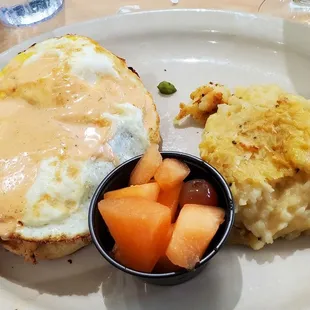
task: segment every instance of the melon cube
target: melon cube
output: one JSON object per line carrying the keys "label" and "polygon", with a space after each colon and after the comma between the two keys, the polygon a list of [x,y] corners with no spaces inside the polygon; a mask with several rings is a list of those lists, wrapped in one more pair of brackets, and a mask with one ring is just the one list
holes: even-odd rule
{"label": "melon cube", "polygon": [[147,183],[154,177],[156,171],[161,164],[162,162],[162,157],[158,149],[158,145],[156,144],[151,144],[150,146],[145,153],[138,162],[131,174],[129,184],[132,185],[139,185]]}
{"label": "melon cube", "polygon": [[165,205],[170,208],[171,212],[171,218],[172,222],[174,222],[176,218],[176,213],[178,208],[179,202],[179,198],[181,190],[183,186],[183,182],[181,182],[181,183],[170,189],[166,190],[161,190],[158,197],[157,201],[162,204]]}
{"label": "melon cube", "polygon": [[166,251],[172,237],[172,236],[174,229],[174,224],[171,224],[167,234],[165,238],[161,244],[160,242],[160,246],[159,251],[161,253],[160,256],[164,256],[166,255]]}
{"label": "melon cube", "polygon": [[115,244],[111,252],[111,254],[114,258],[115,260],[119,262],[121,261],[120,252],[118,247],[116,243]]}
{"label": "melon cube", "polygon": [[106,199],[99,202],[98,206],[101,214],[107,225],[109,230],[117,245],[119,252],[118,256],[121,263],[128,267],[139,271],[148,272],[152,271],[159,258],[162,254],[163,243],[166,242],[171,223],[170,209],[156,202],[139,197],[126,197],[128,198]]}
{"label": "melon cube", "polygon": [[183,206],[176,222],[172,237],[167,249],[166,254],[169,260],[176,265],[188,269],[193,269],[198,262],[199,262],[217,231],[220,224],[224,222],[225,213],[223,209],[217,207],[191,204],[188,204]]}
{"label": "melon cube", "polygon": [[128,187],[112,191],[107,192],[103,195],[105,199],[112,198],[116,198],[135,197],[140,197],[145,198],[149,200],[157,201],[159,195],[160,189],[159,185],[155,182],[151,183],[138,185]]}
{"label": "melon cube", "polygon": [[112,250],[111,254],[116,261],[125,266],[131,265],[130,264],[130,258],[128,258],[126,257],[126,253],[123,251],[122,253],[118,246],[119,245],[115,244]]}
{"label": "melon cube", "polygon": [[154,176],[155,179],[157,183],[158,183],[162,190],[168,190],[178,185],[183,182],[184,179],[189,175],[190,171],[189,167],[184,163],[176,159],[169,158],[165,158],[162,163],[157,170]]}
{"label": "melon cube", "polygon": [[154,269],[155,272],[170,272],[175,271],[180,269],[180,267],[178,266],[173,265],[166,255],[166,251],[171,239],[174,229],[174,224],[171,224],[169,231],[166,238],[166,241],[162,243],[162,247],[160,251],[161,251],[162,254],[157,263]]}
{"label": "melon cube", "polygon": [[173,232],[174,228],[174,224],[171,224],[167,237],[166,236],[166,241],[162,244],[163,246],[161,250],[162,255],[161,256],[158,261],[154,269],[155,272],[160,272],[158,273],[165,272],[169,272],[176,271],[181,269],[180,267],[173,264],[171,262],[167,256],[166,253],[167,248],[170,242]]}
{"label": "melon cube", "polygon": [[182,268],[173,264],[168,258],[165,254],[164,256],[160,257],[154,269],[154,272],[159,273],[175,272],[181,270]]}

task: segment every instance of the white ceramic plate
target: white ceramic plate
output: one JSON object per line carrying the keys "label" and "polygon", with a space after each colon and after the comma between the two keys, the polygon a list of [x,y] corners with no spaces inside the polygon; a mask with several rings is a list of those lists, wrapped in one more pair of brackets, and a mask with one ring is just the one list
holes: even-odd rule
{"label": "white ceramic plate", "polygon": [[[180,150],[197,154],[201,129],[196,127],[175,129],[172,124],[172,119],[177,114],[179,101],[187,101],[190,92],[201,84],[216,81],[233,87],[240,84],[247,85],[254,83],[276,83],[290,91],[294,91],[310,98],[310,28],[280,20],[240,13],[199,10],[178,10],[130,14],[96,20],[63,28],[31,40],[11,49],[0,56],[0,68],[18,52],[26,48],[31,44],[53,36],[74,33],[90,36],[123,58],[140,73],[142,79],[155,98],[161,118],[161,130],[164,142],[163,147],[168,150]],[[310,275],[309,261],[310,257],[309,243],[308,239],[299,239],[292,242],[280,241],[258,253],[246,248],[226,246],[216,257],[202,274],[192,281],[176,287],[158,287],[145,284],[121,273],[107,264],[92,245],[69,257],[56,261],[42,262],[35,266],[24,263],[21,258],[0,250],[0,310],[66,310],[70,309],[133,310],[147,309],[154,310],[176,309],[181,310],[232,310],[268,310],[272,309],[291,310],[310,309],[309,279]],[[171,80],[179,91],[168,99],[158,95],[156,87],[161,80]],[[72,265],[67,261],[72,258]]]}

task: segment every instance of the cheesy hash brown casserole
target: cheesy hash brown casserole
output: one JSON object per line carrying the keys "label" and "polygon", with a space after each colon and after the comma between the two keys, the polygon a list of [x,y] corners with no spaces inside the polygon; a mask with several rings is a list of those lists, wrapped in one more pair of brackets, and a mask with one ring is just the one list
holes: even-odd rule
{"label": "cheesy hash brown casserole", "polygon": [[289,94],[279,87],[274,85],[243,87],[236,88],[234,95],[224,86],[211,83],[199,88],[191,94],[192,102],[188,105],[180,104],[180,112],[175,120],[176,124],[188,115],[206,124],[199,147],[202,159],[211,164],[223,174],[230,186],[236,203],[236,215],[235,228],[232,236],[234,243],[247,245],[257,250],[279,238],[293,239],[310,229],[310,119],[310,101],[300,96]]}

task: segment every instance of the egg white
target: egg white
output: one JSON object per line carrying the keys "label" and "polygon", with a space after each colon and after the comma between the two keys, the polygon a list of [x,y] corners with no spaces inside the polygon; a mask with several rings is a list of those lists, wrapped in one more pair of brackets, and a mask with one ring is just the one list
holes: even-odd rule
{"label": "egg white", "polygon": [[[16,233],[27,240],[37,240],[49,238],[72,238],[78,235],[84,235],[88,233],[88,211],[91,198],[95,190],[104,177],[116,166],[111,162],[102,161],[93,159],[85,161],[61,160],[57,157],[53,157],[42,161],[40,165],[38,176],[33,184],[28,191],[26,197],[26,207],[23,219],[23,226],[18,227]],[[116,127],[115,133],[109,144],[120,163],[124,162],[130,158],[143,153],[149,145],[149,141],[147,132],[143,124],[143,115],[141,110],[129,103],[125,103],[120,105],[118,114],[103,113],[103,117],[112,119]],[[78,172],[72,177],[68,171],[69,166],[74,166]],[[67,199],[75,203],[69,208],[65,207]],[[53,198],[50,200],[46,200],[40,203],[40,200],[43,195]]]}
{"label": "egg white", "polygon": [[120,76],[114,66],[113,58],[112,60],[107,53],[97,53],[95,44],[91,44],[89,40],[82,37],[80,37],[76,40],[72,40],[72,38],[65,36],[67,37],[55,38],[49,39],[33,46],[27,52],[34,54],[26,60],[23,65],[27,65],[45,57],[47,52],[50,55],[58,55],[60,63],[66,62],[69,64],[70,68],[69,74],[73,75],[83,80],[87,81],[90,85],[95,84],[99,76],[110,74],[115,77]]}

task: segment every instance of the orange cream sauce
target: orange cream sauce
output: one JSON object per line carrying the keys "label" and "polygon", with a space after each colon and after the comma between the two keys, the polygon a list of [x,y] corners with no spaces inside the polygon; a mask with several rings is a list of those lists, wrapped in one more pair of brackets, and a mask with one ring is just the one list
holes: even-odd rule
{"label": "orange cream sauce", "polygon": [[4,237],[14,231],[18,221],[22,221],[26,194],[36,178],[40,164],[46,158],[57,156],[61,159],[67,158],[84,161],[91,158],[110,161],[116,161],[108,144],[109,139],[114,135],[116,127],[111,120],[102,118],[102,113],[118,113],[117,105],[123,103],[132,103],[143,111],[145,115],[145,126],[147,130],[156,127],[156,116],[154,112],[152,100],[143,87],[128,71],[123,61],[115,57],[114,63],[119,75],[119,79],[108,75],[100,77],[93,85],[71,74],[68,65],[60,66],[58,55],[47,55],[25,65],[14,59],[5,69],[0,77],[0,236]]}

